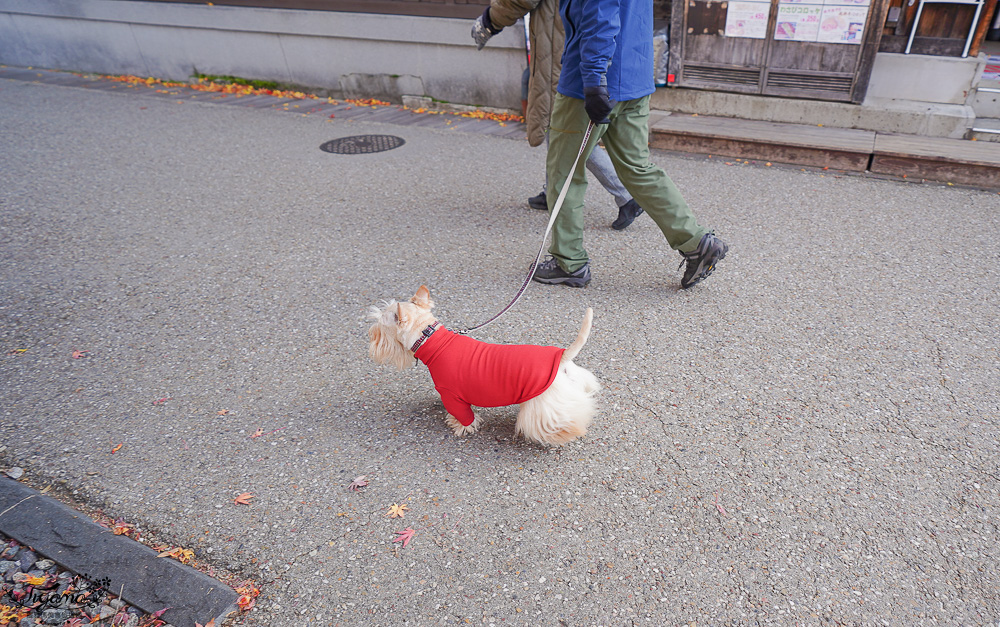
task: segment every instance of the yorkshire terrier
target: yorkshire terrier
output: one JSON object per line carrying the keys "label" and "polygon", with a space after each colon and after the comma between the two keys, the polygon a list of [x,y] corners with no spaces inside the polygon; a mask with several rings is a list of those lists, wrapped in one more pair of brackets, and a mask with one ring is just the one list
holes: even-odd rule
{"label": "yorkshire terrier", "polygon": [[479,430],[480,419],[472,407],[495,407],[520,404],[514,432],[536,442],[558,446],[585,435],[596,411],[595,395],[601,387],[596,377],[589,371],[573,363],[589,337],[593,314],[589,307],[575,341],[566,349],[529,345],[502,345],[485,343],[454,333],[443,327],[431,312],[434,305],[426,286],[421,286],[409,302],[389,301],[382,309],[372,306],[369,315],[376,320],[369,330],[369,354],[375,363],[392,365],[401,370],[420,361],[427,366],[447,412],[446,423],[458,437]]}

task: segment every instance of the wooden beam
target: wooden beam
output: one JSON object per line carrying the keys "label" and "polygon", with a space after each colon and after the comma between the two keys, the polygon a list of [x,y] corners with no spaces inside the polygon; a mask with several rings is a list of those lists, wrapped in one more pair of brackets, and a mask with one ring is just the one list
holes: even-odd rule
{"label": "wooden beam", "polygon": [[992,0],[992,2],[988,1],[984,7],[969,51],[969,55],[975,57],[979,53],[981,45],[983,41],[991,23],[998,4],[998,0]]}

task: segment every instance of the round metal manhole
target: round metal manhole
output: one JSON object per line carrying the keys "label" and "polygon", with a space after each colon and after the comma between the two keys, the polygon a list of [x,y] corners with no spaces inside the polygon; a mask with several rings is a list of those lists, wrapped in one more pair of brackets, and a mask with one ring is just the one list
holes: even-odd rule
{"label": "round metal manhole", "polygon": [[405,140],[400,137],[389,135],[359,135],[339,138],[329,141],[321,145],[320,149],[326,152],[337,154],[364,154],[382,152],[396,148],[405,144]]}

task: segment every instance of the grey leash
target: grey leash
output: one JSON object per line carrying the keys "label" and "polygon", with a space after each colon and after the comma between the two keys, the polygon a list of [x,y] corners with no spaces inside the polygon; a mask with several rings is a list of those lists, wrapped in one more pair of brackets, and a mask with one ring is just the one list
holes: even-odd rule
{"label": "grey leash", "polygon": [[535,259],[522,285],[512,300],[494,316],[485,322],[467,329],[455,331],[455,333],[464,335],[482,328],[495,321],[512,308],[525,292],[536,270],[545,247],[545,244],[560,210],[581,157],[584,153],[594,126],[594,122],[590,120],[580,148],[566,181],[563,182],[562,188],[553,207],[541,244]]}

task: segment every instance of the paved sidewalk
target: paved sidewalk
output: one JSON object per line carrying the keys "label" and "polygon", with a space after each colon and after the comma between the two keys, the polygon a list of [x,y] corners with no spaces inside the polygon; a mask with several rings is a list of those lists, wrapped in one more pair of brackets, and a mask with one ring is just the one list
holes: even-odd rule
{"label": "paved sidewalk", "polygon": [[[997,526],[1000,509],[1000,194],[942,185],[920,185],[788,168],[759,168],[655,152],[700,218],[732,246],[728,256],[702,285],[680,292],[678,261],[648,217],[614,232],[614,202],[595,184],[587,192],[586,238],[595,278],[585,290],[532,285],[516,308],[477,336],[487,341],[567,345],[589,305],[595,309],[594,333],[577,360],[605,384],[593,430],[580,442],[553,451],[513,439],[513,411],[487,409],[482,432],[459,440],[443,428],[441,405],[424,368],[395,372],[368,361],[366,308],[428,284],[445,325],[469,326],[487,318],[511,299],[537,247],[546,216],[525,206],[543,180],[544,153],[480,120],[459,130],[359,117],[349,119],[272,102],[180,97],[144,88],[63,85],[0,78],[0,465],[23,467],[31,485],[57,484],[80,499],[258,582],[263,591],[245,625],[992,625],[1000,621]],[[336,155],[318,149],[328,140],[367,133],[402,137],[404,146],[377,154]],[[403,519],[386,517],[392,505],[408,505]],[[360,474],[370,483],[356,493],[347,487]],[[392,541],[407,528],[415,531],[407,546]],[[248,506],[233,503],[244,491],[254,495]]]}
{"label": "paved sidewalk", "polygon": [[[650,143],[655,148],[731,161],[738,159],[754,165],[794,165],[917,183],[960,185],[989,190],[1000,190],[1000,143],[910,135],[879,133],[864,130],[722,118],[705,115],[686,115],[654,110],[650,119]],[[498,125],[488,120],[463,118],[447,114],[424,114],[395,105],[373,107],[357,106],[349,102],[332,103],[265,96],[238,96],[201,92],[183,87],[154,88],[161,97],[226,103],[230,105],[280,109],[312,115],[433,128],[442,128],[521,139],[526,137],[525,124],[511,122]],[[0,66],[0,78],[114,91],[149,90],[145,85],[126,84],[93,75],[5,66]]]}

